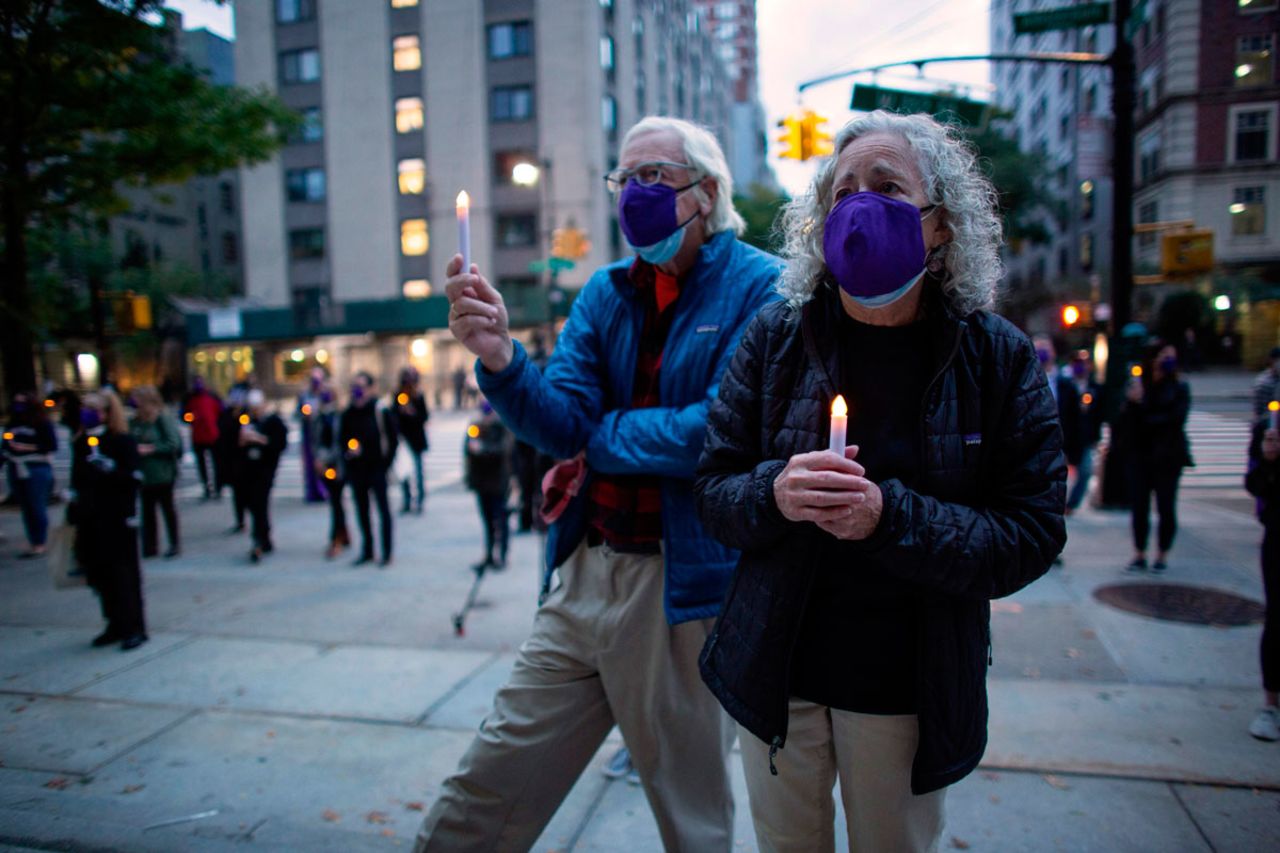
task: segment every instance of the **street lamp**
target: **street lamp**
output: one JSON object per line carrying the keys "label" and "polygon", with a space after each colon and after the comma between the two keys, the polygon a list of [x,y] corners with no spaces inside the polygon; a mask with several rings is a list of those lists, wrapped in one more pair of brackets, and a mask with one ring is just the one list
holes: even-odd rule
{"label": "street lamp", "polygon": [[537,165],[527,162],[520,162],[513,165],[511,176],[513,183],[519,186],[529,188],[534,186],[538,183],[541,171]]}

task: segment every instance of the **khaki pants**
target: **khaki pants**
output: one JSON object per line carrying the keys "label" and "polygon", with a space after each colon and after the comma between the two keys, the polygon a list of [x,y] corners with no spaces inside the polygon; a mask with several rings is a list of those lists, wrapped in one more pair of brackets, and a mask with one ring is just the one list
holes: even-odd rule
{"label": "khaki pants", "polygon": [[773,759],[779,775],[773,777],[769,768],[769,746],[742,729],[740,743],[753,821],[761,853],[788,851],[820,853],[834,850],[834,804],[831,792],[838,774],[846,818],[850,850],[860,853],[897,853],[901,851],[937,851],[945,816],[945,789],[917,797],[910,792],[911,767],[919,737],[915,715],[885,716],[840,711],[794,698],[789,703],[788,741]]}
{"label": "khaki pants", "polygon": [[614,724],[620,727],[656,819],[665,849],[672,851],[729,851],[732,843],[733,803],[726,766],[735,730],[699,677],[696,661],[713,623],[710,619],[669,626],[663,612],[663,557],[629,555],[583,544],[559,571],[561,583],[538,611],[531,636],[522,646],[509,682],[496,694],[494,707],[419,830],[416,851],[525,851],[533,845]]}

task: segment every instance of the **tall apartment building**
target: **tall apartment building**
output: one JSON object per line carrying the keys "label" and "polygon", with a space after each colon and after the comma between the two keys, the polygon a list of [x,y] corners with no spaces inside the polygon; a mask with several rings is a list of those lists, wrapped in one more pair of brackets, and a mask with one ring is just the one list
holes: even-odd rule
{"label": "tall apartment building", "polygon": [[624,254],[614,205],[602,178],[615,165],[625,128],[651,112],[688,117],[726,137],[732,121],[733,87],[691,0],[240,0],[236,4],[236,75],[241,86],[265,86],[305,117],[304,129],[274,160],[241,173],[246,294],[258,309],[241,308],[238,317],[195,318],[188,331],[209,353],[254,360],[263,385],[288,384],[315,362],[342,374],[359,367],[386,376],[409,360],[437,384],[467,360],[443,331],[447,308],[439,293],[446,264],[457,249],[455,198],[461,189],[471,196],[471,258],[502,291],[517,327],[547,319],[548,290],[529,264],[548,255],[551,230],[568,224],[586,232],[591,250],[557,282],[571,291],[597,267]]}
{"label": "tall apartment building", "polygon": [[755,0],[694,0],[706,28],[714,40],[717,54],[724,65],[733,84],[733,97],[730,132],[726,141],[726,150],[735,184],[745,190],[751,183],[776,188],[776,179],[767,159],[766,121],[759,97],[758,72],[758,47]]}
{"label": "tall apartment building", "polygon": [[[1008,291],[1016,299],[1044,294],[1069,299],[1106,299],[1109,284],[1112,188],[1110,163],[1111,107],[1110,71],[1103,66],[993,62],[993,104],[1014,114],[1013,132],[1020,148],[1045,164],[1051,175],[1050,186],[1060,205],[1061,216],[1046,212],[1042,220],[1051,238],[1044,245],[1012,245],[1006,253]],[[1114,45],[1113,28],[1110,24],[1030,35],[1014,35],[1013,14],[1063,6],[1062,0],[997,0],[990,12],[991,53],[1080,52],[1110,54]],[[1049,330],[1053,304],[1032,321],[1032,325]]]}
{"label": "tall apartment building", "polygon": [[[1278,151],[1280,91],[1276,55],[1280,16],[1277,0],[1157,0],[1135,40],[1139,93],[1135,126],[1135,222],[1187,220],[1214,232],[1214,273],[1196,282],[1206,296],[1225,295],[1236,303],[1227,316],[1242,335],[1244,361],[1256,366],[1279,340],[1280,292],[1280,161]],[[1155,235],[1139,235],[1135,243],[1135,265],[1142,271],[1158,271],[1160,243]]]}

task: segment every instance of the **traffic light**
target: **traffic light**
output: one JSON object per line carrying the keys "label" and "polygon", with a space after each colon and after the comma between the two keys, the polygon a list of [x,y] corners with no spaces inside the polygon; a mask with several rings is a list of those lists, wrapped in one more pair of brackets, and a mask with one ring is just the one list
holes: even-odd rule
{"label": "traffic light", "polygon": [[565,229],[561,228],[557,228],[552,231],[551,248],[550,256],[562,258],[566,256],[565,251]]}
{"label": "traffic light", "polygon": [[777,121],[777,126],[782,129],[782,133],[774,140],[783,146],[778,156],[784,159],[793,159],[799,161],[805,159],[803,151],[804,120],[803,116],[788,116]]}
{"label": "traffic light", "polygon": [[1078,306],[1071,304],[1063,306],[1061,313],[1061,317],[1064,327],[1072,328],[1081,320],[1081,312]]}
{"label": "traffic light", "polygon": [[551,257],[575,260],[586,257],[591,249],[591,243],[584,231],[571,225],[565,227],[554,229],[552,235]]}
{"label": "traffic light", "polygon": [[834,152],[832,135],[821,127],[827,123],[828,119],[810,110],[806,110],[802,120],[803,133],[802,138],[802,159],[806,160],[812,157],[828,156]]}

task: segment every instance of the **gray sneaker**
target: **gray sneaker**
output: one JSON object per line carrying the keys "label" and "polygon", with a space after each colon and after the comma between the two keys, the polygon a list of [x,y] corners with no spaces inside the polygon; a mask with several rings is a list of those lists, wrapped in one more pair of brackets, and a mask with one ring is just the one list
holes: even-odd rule
{"label": "gray sneaker", "polygon": [[1280,739],[1280,709],[1268,706],[1259,710],[1258,714],[1251,723],[1248,730],[1253,737],[1260,740],[1272,742]]}
{"label": "gray sneaker", "polygon": [[629,751],[625,745],[618,750],[601,771],[606,778],[613,779],[624,778],[635,772],[631,762]]}

